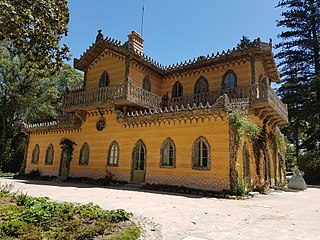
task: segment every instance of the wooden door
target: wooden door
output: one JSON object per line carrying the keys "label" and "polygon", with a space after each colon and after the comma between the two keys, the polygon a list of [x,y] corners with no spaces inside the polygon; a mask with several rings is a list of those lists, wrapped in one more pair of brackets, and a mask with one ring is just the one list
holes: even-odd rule
{"label": "wooden door", "polygon": [[133,168],[132,181],[135,182],[144,182],[145,178],[145,172],[146,154],[146,150],[144,145],[142,141],[139,141],[136,145],[133,152]]}
{"label": "wooden door", "polygon": [[69,154],[67,150],[68,149],[64,149],[63,151],[62,149],[60,164],[60,168],[59,175],[62,179],[66,179],[68,176],[70,162],[69,159]]}

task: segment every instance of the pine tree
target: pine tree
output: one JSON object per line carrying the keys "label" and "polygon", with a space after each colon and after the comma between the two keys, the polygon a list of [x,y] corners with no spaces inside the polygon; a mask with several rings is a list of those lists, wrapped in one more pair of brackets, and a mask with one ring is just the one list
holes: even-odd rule
{"label": "pine tree", "polygon": [[[320,54],[320,0],[283,0],[278,3],[277,7],[283,8],[282,19],[277,22],[277,26],[286,28],[278,35],[283,41],[275,46],[280,50],[276,56],[279,61],[279,68],[282,82],[282,86],[279,88],[279,92],[284,102],[288,104],[289,116],[289,124],[285,131],[288,137],[295,145],[297,158],[312,149],[316,152],[320,152]],[[318,153],[313,156],[319,156]]]}

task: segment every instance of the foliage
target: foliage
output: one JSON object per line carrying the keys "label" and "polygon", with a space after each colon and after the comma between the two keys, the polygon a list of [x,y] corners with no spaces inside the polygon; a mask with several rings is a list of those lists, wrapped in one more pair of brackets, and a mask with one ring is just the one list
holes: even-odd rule
{"label": "foliage", "polygon": [[239,146],[241,142],[241,138],[244,136],[249,137],[252,141],[259,138],[261,132],[261,128],[256,124],[250,120],[243,114],[239,111],[234,111],[229,114],[230,141],[231,142],[230,147],[230,171],[229,175],[230,181],[230,188],[233,194],[237,194],[238,184],[238,174],[236,165]]}
{"label": "foliage", "polygon": [[304,156],[305,151],[319,150],[320,146],[320,114],[319,110],[320,104],[320,0],[283,0],[278,3],[277,7],[283,8],[282,17],[276,24],[284,30],[278,36],[283,40],[275,47],[280,50],[276,57],[278,58],[282,84],[279,90],[283,101],[288,105],[289,117],[289,125],[283,129],[283,131],[295,148],[295,157],[300,165],[300,156],[305,161],[311,161],[317,156],[308,154]]}
{"label": "foliage", "polygon": [[17,173],[10,173],[12,172],[3,173],[0,169],[0,177],[13,177],[17,175]]}
{"label": "foliage", "polygon": [[237,196],[247,196],[249,192],[249,190],[247,186],[247,185],[243,179],[238,178],[238,181],[236,193]]}
{"label": "foliage", "polygon": [[116,236],[109,238],[106,239],[115,240],[133,240],[138,239],[141,233],[141,229],[136,227],[137,228],[129,228],[127,229],[123,232]]}
{"label": "foliage", "polygon": [[27,61],[25,57],[17,55],[12,55],[8,50],[8,44],[5,42],[0,42],[0,169],[6,172],[10,171],[17,172],[20,170],[21,163],[24,156],[24,151],[27,144],[27,136],[21,132],[21,126],[23,122],[33,123],[41,121],[50,121],[55,119],[58,114],[60,107],[60,98],[63,90],[67,87],[71,88],[78,87],[82,80],[82,75],[65,63],[60,71],[54,75],[50,75],[46,68],[40,68],[38,64]]}
{"label": "foliage", "polygon": [[[22,193],[14,196],[16,202],[16,206],[8,199],[1,198],[0,211],[1,222],[0,223],[0,238],[5,239],[9,238],[28,239],[93,239],[98,236],[103,238],[105,231],[108,234],[118,231],[117,223],[127,221],[131,218],[132,214],[121,209],[108,211],[102,209],[98,206],[91,203],[87,204],[59,203],[49,201],[49,199],[44,197],[30,197]],[[136,227],[120,233],[119,237],[124,236],[128,236],[128,238],[117,238],[120,239],[137,239],[141,233]]]}
{"label": "foliage", "polygon": [[0,182],[0,197],[6,196],[11,192],[14,187],[14,185],[12,184],[6,184],[8,183],[2,184]]}
{"label": "foliage", "polygon": [[236,48],[239,49],[245,49],[251,46],[252,42],[251,41],[247,36],[243,36],[242,39],[241,38],[239,45],[238,43]]}
{"label": "foliage", "polygon": [[234,133],[235,140],[236,144],[240,144],[241,137],[246,136],[253,139],[259,137],[260,131],[261,133],[261,128],[256,124],[250,120],[240,112],[238,111],[233,111],[230,115],[230,121],[232,129]]}
{"label": "foliage", "polygon": [[14,54],[24,55],[28,61],[38,63],[41,68],[45,66],[54,67],[54,68],[61,67],[63,63],[62,59],[69,59],[67,53],[70,51],[66,45],[58,45],[63,36],[67,36],[68,30],[67,25],[69,21],[69,10],[67,6],[67,0],[56,1],[52,0],[28,0],[24,1],[8,0],[2,0],[0,3],[0,41],[7,40],[11,41],[7,48]]}
{"label": "foliage", "polygon": [[317,150],[312,150],[307,152],[300,157],[299,162],[299,166],[300,170],[304,172],[304,177],[305,181],[309,184],[320,184],[320,149],[315,149]]}
{"label": "foliage", "polygon": [[69,157],[69,161],[73,160],[72,159],[73,152],[74,148],[74,145],[76,145],[76,143],[69,139],[65,138],[63,138],[62,140],[61,138],[60,144],[62,151],[66,150],[67,152],[67,156]]}

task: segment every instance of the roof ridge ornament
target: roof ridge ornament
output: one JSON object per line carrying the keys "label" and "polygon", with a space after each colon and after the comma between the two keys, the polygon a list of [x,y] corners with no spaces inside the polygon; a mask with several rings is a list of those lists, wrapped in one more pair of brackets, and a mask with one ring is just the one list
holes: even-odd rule
{"label": "roof ridge ornament", "polygon": [[103,37],[104,39],[102,32],[101,28],[100,30],[99,28],[98,33],[96,37],[96,42],[101,41],[103,41]]}

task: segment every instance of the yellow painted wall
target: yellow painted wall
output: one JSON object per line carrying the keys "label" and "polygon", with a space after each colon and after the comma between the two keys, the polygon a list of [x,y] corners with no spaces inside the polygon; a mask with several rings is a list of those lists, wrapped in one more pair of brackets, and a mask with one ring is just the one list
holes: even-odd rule
{"label": "yellow painted wall", "polygon": [[162,80],[161,76],[156,75],[156,77],[154,74],[150,74],[150,72],[145,70],[144,68],[138,68],[136,65],[132,64],[130,66],[130,72],[129,74],[132,80],[135,85],[142,88],[143,82],[144,77],[148,77],[151,83],[151,92],[160,96],[162,95],[161,88],[162,90]]}
{"label": "yellow painted wall", "polygon": [[244,62],[246,63],[240,62],[242,63],[231,64],[227,65],[227,64],[219,66],[219,68],[215,68],[201,72],[176,77],[172,78],[164,78],[163,85],[163,92],[168,92],[171,98],[172,87],[176,81],[180,81],[183,86],[183,96],[194,94],[194,86],[198,78],[201,76],[205,77],[208,81],[209,85],[209,91],[217,91],[221,89],[222,80],[225,73],[229,70],[234,71],[237,77],[237,86],[246,86],[250,84],[251,78],[251,66],[249,61]]}
{"label": "yellow painted wall", "polygon": [[259,83],[259,77],[260,75],[264,76],[265,71],[263,66],[262,61],[256,61],[255,64],[255,75],[256,83]]}
{"label": "yellow painted wall", "polygon": [[[138,140],[142,139],[146,146],[147,158],[146,174],[159,174],[174,175],[229,179],[229,145],[228,122],[220,119],[195,123],[195,120],[190,123],[173,124],[173,123],[159,126],[123,128],[125,127],[116,121],[115,114],[106,114],[107,124],[106,130],[98,132],[95,127],[98,116],[91,117],[87,117],[87,121],[82,125],[82,132],[78,133],[62,134],[38,135],[31,135],[29,145],[26,172],[32,169],[40,169],[44,174],[53,175],[58,175],[61,152],[59,143],[62,138],[68,138],[76,143],[70,168],[69,176],[75,176],[104,177],[107,170],[119,175],[124,180],[130,180],[133,147]],[[192,148],[193,142],[200,136],[206,137],[211,147],[211,170],[192,170]],[[176,148],[176,168],[170,169],[160,168],[160,149],[163,142],[167,137],[171,137],[175,144]],[[118,142],[120,150],[119,167],[106,167],[107,153],[110,143],[115,140]],[[78,166],[80,148],[84,142],[88,142],[90,149],[90,157],[88,166]],[[49,143],[52,143],[54,147],[54,162],[53,166],[44,166],[45,151]],[[40,148],[40,160],[38,165],[31,165],[32,151],[35,144],[39,144]]]}
{"label": "yellow painted wall", "polygon": [[122,60],[118,58],[107,53],[105,53],[101,55],[100,59],[96,60],[98,61],[92,65],[88,70],[87,76],[86,89],[93,89],[98,88],[100,78],[104,71],[106,71],[109,75],[110,84],[111,86],[119,84],[124,82],[125,78],[125,61],[124,59]]}

